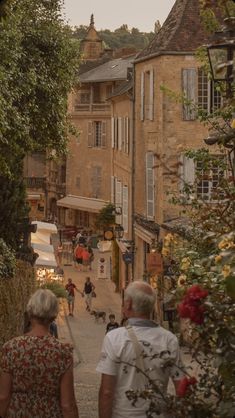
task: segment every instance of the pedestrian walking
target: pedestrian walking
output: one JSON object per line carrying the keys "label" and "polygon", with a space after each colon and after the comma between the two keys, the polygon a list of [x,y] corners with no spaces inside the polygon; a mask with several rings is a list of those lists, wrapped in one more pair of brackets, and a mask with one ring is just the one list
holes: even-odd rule
{"label": "pedestrian walking", "polygon": [[87,248],[90,255],[89,260],[89,269],[91,272],[92,268],[92,263],[94,260],[94,254],[93,250],[91,246],[88,246]]}
{"label": "pedestrian walking", "polygon": [[57,247],[57,253],[58,263],[60,267],[62,264],[63,250],[63,246],[61,241]]}
{"label": "pedestrian walking", "polygon": [[76,248],[75,246],[74,254],[76,262],[76,265],[79,271],[81,271],[83,262],[82,256],[83,250],[83,246],[79,244],[77,244]]}
{"label": "pedestrian walking", "polygon": [[87,248],[88,247],[84,247],[82,253],[82,259],[83,271],[85,271],[86,272],[89,267],[90,263],[90,253]]}
{"label": "pedestrian walking", "polygon": [[[150,319],[156,300],[156,293],[148,283],[137,281],[130,284],[125,291],[124,302],[124,314],[128,319],[128,326],[119,328],[107,333],[104,339],[100,360],[97,367],[97,371],[102,373],[101,384],[99,394],[99,418],[105,418],[109,417],[116,418],[120,417],[125,418],[133,417],[140,418],[147,416],[150,405],[150,401],[137,395],[137,399],[133,407],[132,401],[127,398],[126,392],[131,390],[135,393],[146,390],[149,386],[149,378],[159,387],[159,392],[154,393],[155,398],[158,402],[161,413],[160,418],[166,417],[165,412],[167,406],[164,399],[167,389],[169,378],[173,379],[176,389],[183,374],[178,341],[175,335],[166,330]],[[144,374],[145,371],[149,377],[148,380]]]}
{"label": "pedestrian walking", "polygon": [[49,329],[50,325],[57,315],[59,310],[58,301],[55,295],[49,289],[38,289],[32,296],[29,301],[27,307],[27,314],[30,320],[31,325],[29,333],[14,338],[5,343],[1,351],[0,370],[1,368],[0,385],[0,417],[58,418],[69,417],[74,418],[78,418],[78,411],[75,398],[73,383],[73,349],[71,345],[63,343],[50,335]]}
{"label": "pedestrian walking", "polygon": [[71,278],[68,278],[68,281],[65,287],[65,288],[67,292],[67,300],[68,304],[69,316],[73,316],[74,310],[75,292],[75,290],[81,294],[82,296],[82,292],[80,292],[79,288],[78,290],[75,284],[73,283]]}
{"label": "pedestrian walking", "polygon": [[116,329],[120,326],[119,325],[115,320],[115,316],[114,314],[110,314],[109,317],[110,322],[107,325],[106,329],[106,333],[114,329]]}
{"label": "pedestrian walking", "polygon": [[86,308],[89,312],[91,311],[92,299],[92,293],[95,289],[95,287],[92,282],[91,283],[90,277],[86,277],[86,280],[84,286],[83,294],[85,298]]}

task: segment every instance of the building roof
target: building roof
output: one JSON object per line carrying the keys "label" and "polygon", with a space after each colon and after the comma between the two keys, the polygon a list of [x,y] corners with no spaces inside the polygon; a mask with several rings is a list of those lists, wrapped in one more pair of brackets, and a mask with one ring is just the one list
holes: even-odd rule
{"label": "building roof", "polygon": [[199,6],[199,0],[176,0],[174,5],[162,27],[147,47],[140,52],[137,56],[135,62],[145,60],[157,55],[175,53],[192,53],[200,46],[206,43],[209,35],[205,30],[201,22]]}
{"label": "building roof", "polygon": [[109,95],[108,99],[110,99],[114,97],[120,96],[130,91],[133,87],[133,80],[127,80],[129,81],[125,81],[115,89],[111,95]]}
{"label": "building roof", "polygon": [[117,80],[127,80],[127,70],[129,66],[130,68],[132,61],[133,63],[134,58],[132,55],[131,57],[114,59],[107,62],[101,65],[97,66],[93,69],[84,73],[80,74],[79,81],[83,83],[94,82],[114,81]]}

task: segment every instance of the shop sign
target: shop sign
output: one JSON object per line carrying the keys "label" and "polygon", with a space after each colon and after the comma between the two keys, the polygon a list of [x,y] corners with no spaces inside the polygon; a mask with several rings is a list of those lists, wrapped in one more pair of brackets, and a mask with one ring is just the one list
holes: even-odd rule
{"label": "shop sign", "polygon": [[122,257],[124,262],[127,264],[129,264],[133,263],[134,258],[134,254],[131,252],[125,251],[127,252],[123,253]]}
{"label": "shop sign", "polygon": [[147,267],[147,271],[148,273],[161,274],[163,271],[163,263],[161,254],[157,252],[152,252],[154,253],[147,253],[146,255]]}

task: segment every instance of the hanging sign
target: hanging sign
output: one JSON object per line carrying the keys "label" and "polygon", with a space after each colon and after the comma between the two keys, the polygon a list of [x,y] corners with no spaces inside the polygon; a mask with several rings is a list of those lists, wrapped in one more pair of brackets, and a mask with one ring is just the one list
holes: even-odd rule
{"label": "hanging sign", "polygon": [[151,253],[147,253],[146,255],[147,267],[147,271],[148,273],[161,274],[163,271],[163,263],[161,254],[157,252],[153,252]]}

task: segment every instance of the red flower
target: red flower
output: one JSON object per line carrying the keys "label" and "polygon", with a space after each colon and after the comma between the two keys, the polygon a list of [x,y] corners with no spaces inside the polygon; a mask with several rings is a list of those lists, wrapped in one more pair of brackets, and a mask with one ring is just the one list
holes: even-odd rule
{"label": "red flower", "polygon": [[198,382],[197,381],[195,377],[191,377],[189,378],[185,376],[180,381],[177,388],[177,396],[180,397],[184,397],[186,394],[188,390],[189,386],[194,385]]}
{"label": "red flower", "polygon": [[182,301],[177,307],[179,314],[180,318],[189,318],[193,322],[200,325],[203,323],[204,319],[204,311],[205,309],[203,305],[201,300],[207,297],[208,295],[208,291],[202,288],[198,285],[194,285],[188,289],[187,290],[185,295]]}

